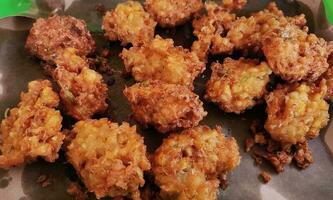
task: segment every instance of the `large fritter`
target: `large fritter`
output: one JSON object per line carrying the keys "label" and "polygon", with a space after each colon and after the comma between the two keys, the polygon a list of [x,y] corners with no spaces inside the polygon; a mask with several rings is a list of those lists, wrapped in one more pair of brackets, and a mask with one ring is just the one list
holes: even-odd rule
{"label": "large fritter", "polygon": [[294,25],[287,25],[287,26],[268,32],[264,35],[262,43],[264,53],[269,64],[275,74],[280,76],[285,80],[289,82],[294,82],[302,80],[309,81],[315,81],[328,69],[329,65],[327,61],[328,57],[331,52],[331,48],[324,39],[320,38],[313,34],[309,34],[305,31]]}
{"label": "large fritter", "polygon": [[179,46],[175,47],[172,39],[163,39],[157,35],[153,41],[140,47],[133,47],[128,50],[124,49],[121,55],[125,65],[125,71],[132,74],[135,80],[140,82],[147,80],[160,80],[169,83],[173,83],[183,85],[193,89],[193,81],[205,68],[204,63],[200,61],[196,55]]}
{"label": "large fritter", "polygon": [[206,93],[205,98],[208,100],[218,104],[221,109],[227,112],[233,112],[238,114],[257,104],[258,100],[261,100],[266,91],[266,87],[269,81],[269,77],[272,72],[266,62],[260,62],[257,60],[253,60],[241,58],[238,60],[234,60],[230,58],[226,58],[222,65],[219,63],[212,63],[212,75],[206,86]]}
{"label": "large fritter", "polygon": [[141,45],[153,39],[156,23],[144,9],[140,3],[135,1],[129,1],[122,3],[118,4],[114,10],[107,12],[103,19],[103,28],[105,32],[106,37],[111,41],[120,40],[122,45],[126,45],[130,43],[135,46]]}
{"label": "large fritter", "polygon": [[202,0],[146,0],[145,3],[145,8],[158,23],[160,26],[165,27],[173,27],[184,23],[189,20],[194,14],[199,12],[202,8],[203,4]]}
{"label": "large fritter", "polygon": [[164,83],[157,81],[147,81],[149,82],[138,83],[124,90],[124,94],[127,98],[131,105],[133,113],[133,117],[139,122],[144,125],[151,125],[157,129],[158,131],[163,133],[176,130],[182,128],[188,128],[196,126],[207,114],[203,108],[203,103],[200,101],[199,96],[192,92],[186,87],[180,85]]}
{"label": "large fritter", "polygon": [[1,123],[1,145],[0,168],[8,168],[24,164],[25,163],[30,162],[40,157],[49,162],[54,162],[58,157],[58,152],[63,142],[65,136],[60,132],[62,119],[60,112],[54,109],[59,105],[59,95],[52,90],[51,82],[44,80],[38,80],[28,83],[29,90],[25,93],[21,93],[21,100],[17,107],[10,110],[8,115]]}
{"label": "large fritter", "polygon": [[150,170],[150,164],[146,154],[146,147],[143,142],[143,138],[136,132],[136,127],[131,127],[127,122],[120,125],[116,123],[112,123],[106,119],[94,120],[93,119],[77,122],[71,132],[73,138],[66,150],[67,156],[69,161],[74,167],[82,179],[89,191],[94,193],[98,199],[106,196],[122,198],[120,197],[127,197],[136,200],[140,199],[139,187],[143,186],[145,182],[143,176],[144,171]]}
{"label": "large fritter", "polygon": [[89,68],[89,65],[85,59],[77,56],[77,50],[72,48],[67,48],[63,53],[58,56],[56,60],[57,67],[55,70],[53,75],[61,89],[60,92],[60,96],[63,103],[68,114],[78,120],[87,119],[91,118],[94,114],[105,111],[107,107],[106,101],[108,88],[106,84],[104,83],[103,78],[100,74],[93,70]]}
{"label": "large fritter", "polygon": [[163,143],[155,152],[152,159],[152,170],[155,177],[155,181],[161,190],[161,195],[163,199],[190,200],[190,199],[205,200],[213,200],[217,199],[217,193],[220,181],[218,180],[226,175],[225,174],[233,170],[240,162],[239,148],[234,138],[226,138],[219,128],[213,130],[206,126],[198,126],[184,131],[179,134],[173,134],[163,141]]}
{"label": "large fritter", "polygon": [[325,127],[327,125],[329,118],[329,112],[328,114],[329,104],[323,99],[327,91],[327,87],[325,81],[322,81],[319,86],[311,85],[304,83],[296,83],[289,85],[281,85],[266,97],[268,118],[265,124],[265,129],[269,132],[273,139],[285,143],[295,144],[299,142],[303,142],[307,139],[311,139],[317,137],[321,128]]}
{"label": "large fritter", "polygon": [[32,54],[46,61],[54,61],[58,54],[62,52],[65,48],[69,48],[69,47],[77,49],[77,53],[81,56],[85,56],[95,51],[95,43],[86,26],[86,23],[82,20],[80,20],[70,16],[62,16],[54,15],[50,17],[45,19],[40,17],[33,25],[31,29],[25,45],[26,49]]}

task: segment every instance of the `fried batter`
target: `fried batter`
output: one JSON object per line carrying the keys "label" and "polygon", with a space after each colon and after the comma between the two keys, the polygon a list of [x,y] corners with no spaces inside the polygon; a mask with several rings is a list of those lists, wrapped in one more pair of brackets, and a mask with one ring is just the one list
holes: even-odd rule
{"label": "fried batter", "polygon": [[328,69],[329,65],[327,61],[330,52],[330,48],[325,40],[313,34],[309,34],[296,26],[288,25],[288,26],[268,32],[264,35],[262,43],[263,45],[263,51],[271,68],[274,73],[289,82],[294,82],[302,80],[309,81],[315,81]]}
{"label": "fried batter", "polygon": [[90,192],[94,192],[98,199],[106,196],[115,197],[120,197],[125,196],[135,200],[139,200],[140,196],[139,187],[143,186],[145,182],[143,178],[143,173],[150,169],[150,164],[146,154],[146,147],[141,136],[137,134],[135,125],[132,127],[126,122],[121,125],[111,122],[105,119],[94,120],[90,119],[76,123],[72,131],[75,137],[71,142],[66,152],[69,162],[72,164]]}
{"label": "fried batter", "polygon": [[131,42],[134,46],[138,46],[143,44],[152,40],[154,36],[154,32],[156,24],[157,24],[143,8],[139,2],[133,1],[129,1],[118,4],[115,10],[109,11],[106,14],[103,19],[103,24],[102,29],[104,29],[106,37],[111,41],[120,40],[122,45],[126,45]]}
{"label": "fried batter", "polygon": [[319,86],[309,85],[305,83],[296,83],[289,85],[280,86],[266,97],[268,117],[265,124],[265,129],[269,132],[273,139],[281,142],[295,144],[299,142],[303,142],[307,139],[311,139],[317,137],[321,128],[325,127],[327,125],[329,118],[328,110],[329,106],[324,99],[327,89],[325,81],[322,81]]}
{"label": "fried batter", "polygon": [[327,80],[326,81],[328,89],[327,93],[325,97],[325,99],[330,101],[333,102],[333,55],[332,53],[329,57],[328,62],[330,66],[329,67],[327,71],[323,74],[323,78]]}
{"label": "fried batter", "polygon": [[234,60],[230,58],[226,58],[222,65],[219,63],[212,63],[212,75],[206,86],[206,93],[205,98],[208,100],[218,104],[221,109],[227,112],[241,113],[257,104],[258,100],[260,100],[266,92],[266,87],[269,81],[269,77],[272,72],[266,62],[260,62],[257,60],[253,60],[241,58],[238,60]]}
{"label": "fried batter", "polygon": [[164,133],[182,128],[188,128],[196,126],[207,114],[204,110],[203,105],[199,98],[200,97],[184,86],[173,84],[164,83],[159,81],[148,81],[146,82],[138,83],[124,90],[124,94],[127,98],[131,105],[133,113],[133,117],[139,122],[144,125],[151,125],[156,128],[159,132]]}
{"label": "fried batter", "polygon": [[51,83],[47,80],[39,80],[30,82],[28,86],[29,90],[25,93],[21,93],[21,100],[17,107],[10,110],[9,116],[2,120],[1,125],[1,145],[0,168],[8,168],[21,165],[35,160],[40,157],[49,162],[54,162],[58,157],[58,152],[63,142],[65,136],[61,133],[62,119],[60,112],[54,109],[59,105],[59,95],[52,90]]}
{"label": "fried batter", "polygon": [[82,20],[80,20],[70,16],[62,16],[54,15],[45,19],[40,17],[33,25],[31,29],[26,42],[25,47],[31,54],[36,56],[46,61],[53,61],[64,49],[69,47],[77,49],[77,54],[81,56],[85,56],[95,51],[95,43],[86,26],[86,23]]}
{"label": "fried batter", "polygon": [[106,110],[107,106],[106,102],[107,94],[108,89],[106,84],[105,84],[101,75],[95,71],[89,68],[87,61],[83,58],[79,57],[76,53],[77,53],[76,49],[71,48],[67,48],[57,57],[56,61],[57,67],[54,72],[54,78],[57,82],[61,89],[60,94],[61,99],[63,103],[68,114],[78,120],[87,119],[91,117],[95,114]]}
{"label": "fried batter", "polygon": [[179,46],[175,47],[172,39],[162,39],[160,36],[156,36],[152,42],[139,47],[133,47],[128,50],[124,49],[120,56],[124,61],[125,67],[125,71],[132,74],[135,80],[140,82],[147,80],[160,80],[169,83],[173,83],[183,85],[193,89],[193,81],[199,74],[203,72],[205,68],[205,64],[199,60],[196,54],[192,53],[185,49]]}
{"label": "fried batter", "polygon": [[178,25],[184,24],[186,21],[190,20],[193,15],[197,13],[203,8],[203,4],[202,0],[146,0],[144,5],[146,10],[150,13],[160,26],[165,27],[174,27]]}
{"label": "fried batter", "polygon": [[191,199],[204,200],[217,199],[217,192],[220,181],[218,180],[239,165],[240,161],[239,148],[234,138],[226,138],[219,128],[213,130],[206,126],[198,126],[184,131],[179,134],[171,134],[156,151],[152,159],[152,170],[155,177],[155,182],[161,189],[161,196],[165,199],[171,199],[184,200]]}

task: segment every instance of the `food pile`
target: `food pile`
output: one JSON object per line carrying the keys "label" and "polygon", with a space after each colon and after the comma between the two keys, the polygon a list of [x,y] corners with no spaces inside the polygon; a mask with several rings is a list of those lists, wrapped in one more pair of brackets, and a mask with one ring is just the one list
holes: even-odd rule
{"label": "food pile", "polygon": [[[28,52],[52,66],[51,77],[56,87],[48,80],[36,80],[29,83],[27,93],[22,92],[19,105],[10,110],[1,124],[1,145],[0,168],[10,168],[32,162],[40,157],[49,162],[55,161],[61,148],[65,153],[67,160],[75,169],[88,191],[94,193],[97,198],[105,197],[138,199],[177,199],[181,200],[198,199],[217,199],[219,186],[225,186],[226,176],[238,166],[241,160],[239,148],[236,139],[225,135],[219,126],[209,127],[200,123],[208,113],[204,109],[204,102],[212,102],[223,112],[240,114],[259,105],[266,105],[266,120],[254,123],[251,127],[252,137],[245,141],[246,152],[250,152],[259,165],[263,159],[270,161],[279,173],[294,159],[302,169],[314,162],[307,141],[316,138],[329,121],[329,101],[333,100],[333,52],[333,44],[309,32],[304,14],[288,17],[272,2],[263,10],[246,17],[234,14],[246,5],[246,0],[228,0],[204,3],[200,0],[146,0],[143,5],[136,1],[121,2],[113,9],[106,12],[102,20],[102,28],[108,41],[119,41],[124,48],[119,56],[124,62],[124,73],[133,77],[136,83],[125,88],[123,93],[131,107],[133,120],[144,127],[152,127],[158,133],[166,135],[163,142],[152,155],[148,155],[144,140],[135,127],[126,122],[116,123],[109,119],[95,117],[107,110],[109,101],[114,97],[108,95],[109,88],[100,72],[93,66],[90,59],[96,48],[95,42],[84,21],[70,16],[53,15],[47,18],[37,19],[30,31],[25,46]],[[155,27],[172,28],[192,21],[194,40],[190,49],[175,45],[171,38],[163,38],[155,33]],[[208,70],[212,70],[202,99],[195,93],[194,80]],[[80,191],[80,186],[73,183],[68,191],[80,200],[88,196]],[[70,130],[62,129],[63,115],[70,116],[77,121]],[[145,190],[145,174],[151,175],[157,188]],[[268,172],[261,172],[264,182],[271,180]],[[221,59],[210,62],[212,55]]]}

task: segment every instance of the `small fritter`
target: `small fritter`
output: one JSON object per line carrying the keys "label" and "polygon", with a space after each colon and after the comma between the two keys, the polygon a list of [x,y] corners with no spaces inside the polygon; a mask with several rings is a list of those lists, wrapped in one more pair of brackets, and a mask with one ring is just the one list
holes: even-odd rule
{"label": "small fritter", "polygon": [[266,87],[270,79],[269,77],[272,72],[266,62],[259,62],[258,60],[254,60],[241,58],[238,60],[234,60],[230,58],[226,58],[222,64],[218,63],[212,63],[212,75],[206,86],[206,93],[205,98],[208,100],[218,104],[221,109],[227,112],[231,112],[239,114],[252,107],[258,103],[266,92]]}
{"label": "small fritter", "polygon": [[225,7],[212,3],[207,3],[206,6],[207,14],[198,19],[193,21],[194,34],[199,39],[192,44],[192,51],[197,53],[201,60],[205,61],[208,53],[217,54],[230,54],[235,50],[242,50],[246,51],[253,50],[258,51],[261,47],[261,39],[265,33],[278,27],[282,27],[289,23],[305,29],[306,20],[304,15],[301,15],[293,17],[285,17],[282,11],[278,9],[277,4],[273,2],[268,5],[268,7],[262,11],[260,11],[247,18],[243,17],[236,18],[235,14],[230,13]]}
{"label": "small fritter", "polygon": [[296,83],[289,85],[279,85],[277,89],[272,92],[266,97],[267,107],[266,112],[267,110],[268,117],[265,123],[265,129],[269,132],[273,139],[285,143],[295,144],[299,142],[303,142],[307,139],[311,139],[317,137],[319,134],[320,129],[326,126],[329,119],[329,115],[328,111],[329,107],[328,103],[323,99],[327,91],[327,87],[325,81],[321,81],[319,86],[306,84],[307,83]]}
{"label": "small fritter", "polygon": [[154,36],[155,27],[157,23],[151,18],[149,14],[145,11],[140,3],[135,1],[129,1],[118,4],[115,10],[109,11],[106,14],[103,19],[103,24],[102,28],[105,32],[105,36],[111,41],[120,40],[122,45],[126,45],[129,43],[133,44],[133,46],[138,46],[143,44],[152,40]]}
{"label": "small fritter", "polygon": [[262,41],[263,51],[270,66],[274,74],[281,76],[281,78],[289,82],[294,82],[302,80],[307,81],[315,81],[328,69],[329,65],[327,61],[331,49],[325,40],[313,34],[308,34],[307,32],[300,29],[297,26],[289,25],[280,29],[276,29],[265,34]]}
{"label": "small fritter", "polygon": [[158,23],[161,27],[174,27],[178,25],[184,24],[186,21],[190,20],[193,15],[197,13],[203,8],[203,4],[202,0],[146,0],[144,4],[145,8]]}
{"label": "small fritter", "polygon": [[94,120],[90,119],[76,123],[71,133],[75,137],[68,146],[66,152],[68,160],[74,167],[82,179],[89,191],[94,193],[98,199],[106,196],[115,197],[128,197],[135,200],[139,200],[140,196],[139,187],[143,186],[145,182],[143,175],[144,171],[150,170],[150,164],[146,154],[146,148],[142,137],[136,131],[136,126],[131,127],[126,121],[120,125],[111,122],[105,119]]}
{"label": "small fritter", "polygon": [[69,47],[77,49],[77,53],[81,56],[85,56],[89,54],[94,52],[95,48],[95,43],[93,39],[86,26],[86,23],[82,20],[80,20],[70,16],[62,16],[54,15],[50,17],[45,19],[40,17],[33,25],[31,29],[26,42],[25,47],[31,54],[36,56],[46,61],[53,61],[64,49]]}
{"label": "small fritter", "polygon": [[144,125],[151,125],[156,128],[159,132],[164,133],[183,128],[188,128],[196,126],[207,114],[204,110],[203,105],[198,96],[186,87],[180,85],[164,83],[159,81],[148,81],[146,82],[138,83],[124,90],[124,94],[127,98],[131,105],[133,113],[133,117],[140,123]]}
{"label": "small fritter", "polygon": [[65,136],[61,133],[62,121],[62,117],[59,111],[55,110],[59,103],[59,95],[52,90],[51,83],[47,80],[39,80],[30,82],[28,86],[29,90],[25,93],[21,93],[21,100],[17,107],[10,110],[8,115],[1,123],[1,145],[0,168],[8,168],[18,166],[35,160],[40,157],[49,162],[54,162],[58,157],[58,152],[63,142]]}
{"label": "small fritter", "polygon": [[106,101],[108,88],[106,84],[104,83],[103,78],[100,74],[93,70],[89,68],[89,65],[85,59],[77,56],[77,50],[72,48],[67,48],[57,57],[56,61],[57,67],[55,70],[53,75],[61,89],[60,94],[61,99],[63,103],[68,114],[78,120],[89,119],[95,114],[105,111],[107,107]]}
{"label": "small fritter", "polygon": [[131,73],[136,81],[155,80],[160,80],[169,83],[173,83],[183,85],[193,89],[193,81],[199,74],[203,72],[205,68],[205,64],[199,60],[196,54],[190,52],[186,49],[179,46],[175,47],[172,39],[163,39],[159,36],[156,36],[154,40],[150,43],[148,43],[140,47],[133,47],[128,50],[124,49],[120,56],[124,60],[125,70],[127,73]]}
{"label": "small fritter", "polygon": [[234,138],[226,138],[219,127],[216,129],[211,129],[206,126],[198,126],[184,131],[179,134],[173,134],[163,141],[163,143],[155,152],[152,159],[152,171],[155,177],[155,183],[160,187],[162,199],[188,200],[192,199],[201,200],[212,200],[217,199],[217,193],[220,181],[225,175],[239,165],[240,161],[239,148]]}

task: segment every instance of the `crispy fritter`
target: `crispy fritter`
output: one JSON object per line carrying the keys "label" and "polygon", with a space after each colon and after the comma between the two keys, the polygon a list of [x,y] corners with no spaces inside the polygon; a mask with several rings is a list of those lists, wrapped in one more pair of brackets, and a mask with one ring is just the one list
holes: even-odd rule
{"label": "crispy fritter", "polygon": [[333,62],[328,69],[324,74],[323,77],[326,79],[327,83],[328,90],[325,98],[326,99],[333,102]]}
{"label": "crispy fritter", "polygon": [[40,18],[33,24],[26,42],[25,47],[30,53],[46,61],[54,61],[58,54],[62,52],[65,48],[69,48],[69,47],[77,49],[77,53],[81,56],[85,56],[95,51],[95,43],[86,26],[86,23],[82,20],[80,20],[70,16],[62,16],[54,15],[46,19]]}
{"label": "crispy fritter", "polygon": [[278,27],[283,27],[288,24],[292,24],[305,29],[306,20],[304,15],[301,15],[293,17],[285,17],[282,11],[280,11],[275,3],[270,3],[267,8],[254,14],[248,18],[244,17],[240,17],[238,18],[224,7],[213,3],[207,3],[206,8],[208,14],[198,19],[193,21],[194,34],[199,39],[192,44],[192,51],[197,53],[201,60],[205,60],[208,53],[217,54],[230,54],[235,50],[247,50],[252,49],[257,50],[261,48],[261,39],[265,33]]}
{"label": "crispy fritter", "polygon": [[192,53],[185,49],[179,46],[175,47],[172,39],[163,39],[159,36],[156,36],[151,43],[147,43],[140,47],[133,47],[128,50],[124,49],[120,56],[124,61],[125,67],[125,71],[132,74],[135,80],[140,82],[147,80],[160,80],[169,83],[173,83],[183,85],[193,89],[193,82],[196,77],[205,70],[205,64],[199,60],[196,54]]}
{"label": "crispy fritter", "polygon": [[148,81],[146,82],[138,83],[124,90],[124,94],[127,98],[131,105],[133,113],[133,117],[139,122],[144,125],[151,125],[156,128],[159,132],[164,133],[182,128],[188,128],[196,126],[207,114],[204,110],[203,105],[199,98],[200,97],[184,86],[173,84],[164,83],[159,81]]}
{"label": "crispy fritter", "polygon": [[135,126],[131,127],[126,121],[120,125],[111,122],[105,119],[94,120],[90,119],[76,123],[72,131],[74,138],[67,148],[67,153],[68,161],[72,164],[90,192],[94,192],[98,199],[106,196],[115,197],[120,197],[125,196],[135,200],[140,199],[139,187],[143,186],[145,182],[143,178],[143,173],[150,169],[150,164],[146,154],[146,147],[141,136],[137,134]]}
{"label": "crispy fritter", "polygon": [[105,35],[110,41],[120,40],[122,45],[126,45],[129,43],[133,44],[133,46],[138,46],[143,44],[152,40],[154,36],[154,32],[156,24],[157,24],[143,8],[139,2],[133,1],[129,1],[118,4],[115,10],[109,11],[106,14],[103,19],[103,25],[102,27],[105,31]]}
{"label": "crispy fritter", "polygon": [[219,179],[239,165],[240,161],[239,148],[234,138],[226,138],[219,128],[213,130],[206,126],[198,126],[184,131],[179,134],[171,134],[156,151],[152,159],[152,170],[155,177],[155,182],[161,189],[161,196],[165,199],[171,199],[184,200],[191,199],[210,200],[217,199],[217,192],[220,181]]}
{"label": "crispy fritter", "polygon": [[300,29],[297,26],[289,25],[288,26],[268,32],[264,36],[262,41],[263,47],[263,51],[271,68],[274,73],[289,82],[294,82],[302,80],[309,81],[315,81],[328,69],[329,65],[327,61],[330,52],[330,48],[325,40],[313,34],[308,34],[307,32]]}
{"label": "crispy fritter", "polygon": [[230,58],[226,58],[222,64],[218,63],[212,63],[212,75],[206,86],[206,93],[205,98],[208,100],[218,104],[221,109],[227,112],[233,112],[238,114],[252,107],[257,104],[258,100],[261,100],[266,91],[266,87],[269,81],[269,77],[272,72],[266,62],[259,62],[258,60],[254,60],[241,58],[238,60],[234,60]]}
{"label": "crispy fritter", "polygon": [[322,81],[319,86],[311,85],[304,83],[296,83],[289,85],[280,86],[266,97],[268,118],[265,123],[265,129],[269,132],[273,139],[281,142],[295,144],[299,142],[303,142],[307,139],[311,139],[317,137],[321,128],[325,127],[327,125],[329,118],[328,110],[329,106],[324,99],[327,89],[325,81]]}
{"label": "crispy fritter", "polygon": [[97,113],[105,111],[107,107],[106,101],[108,88],[106,84],[104,83],[103,78],[100,74],[90,68],[86,60],[78,56],[76,49],[71,48],[67,48],[57,57],[56,61],[57,67],[55,70],[53,75],[61,89],[60,94],[61,99],[63,103],[68,114],[78,120],[88,119]]}
{"label": "crispy fritter", "polygon": [[58,152],[63,142],[65,136],[61,133],[62,119],[60,112],[54,109],[59,105],[59,95],[52,90],[51,83],[47,80],[38,80],[30,82],[28,86],[29,90],[25,93],[21,93],[21,100],[17,107],[11,109],[9,114],[1,123],[1,145],[0,168],[9,168],[33,161],[39,157],[40,157],[49,162],[54,162],[58,157]]}
{"label": "crispy fritter", "polygon": [[146,0],[144,5],[146,10],[150,13],[160,26],[165,27],[174,27],[178,25],[180,25],[191,19],[192,16],[197,13],[203,8],[203,4],[202,0]]}

